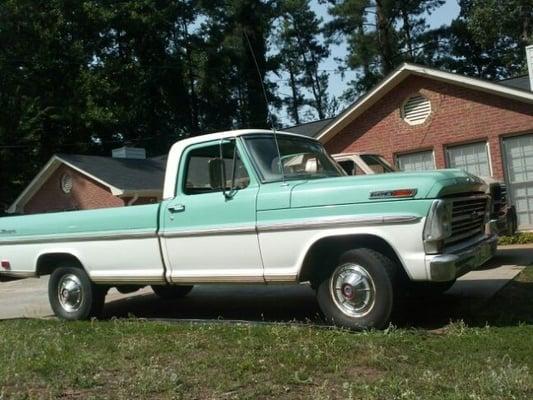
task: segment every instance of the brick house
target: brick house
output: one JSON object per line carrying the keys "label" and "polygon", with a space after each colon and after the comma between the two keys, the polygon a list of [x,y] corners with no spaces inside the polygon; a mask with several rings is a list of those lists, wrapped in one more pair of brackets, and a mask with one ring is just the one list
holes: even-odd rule
{"label": "brick house", "polygon": [[52,157],[28,186],[8,209],[8,213],[22,213],[26,214],[113,207],[154,203],[161,199],[162,193],[166,157],[146,158],[144,150],[125,147],[113,151],[113,157],[59,154]]}
{"label": "brick house", "polygon": [[330,153],[369,152],[381,154],[393,164],[404,170],[425,170],[439,168],[461,168],[480,176],[491,176],[507,183],[513,204],[517,207],[519,229],[533,229],[533,97],[528,76],[497,82],[491,82],[411,64],[404,64],[337,117],[289,128],[285,130],[316,137],[322,142]]}

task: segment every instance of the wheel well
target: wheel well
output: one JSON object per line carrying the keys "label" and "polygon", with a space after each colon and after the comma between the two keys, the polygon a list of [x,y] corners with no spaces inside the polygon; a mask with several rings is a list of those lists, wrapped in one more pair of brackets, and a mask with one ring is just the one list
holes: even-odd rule
{"label": "wheel well", "polygon": [[37,263],[36,270],[37,276],[49,275],[61,264],[67,263],[67,262],[73,266],[78,266],[84,268],[78,258],[71,254],[67,253],[50,253],[39,256]]}
{"label": "wheel well", "polygon": [[402,263],[390,244],[380,237],[372,235],[365,235],[355,234],[357,235],[336,236],[323,238],[314,243],[308,251],[305,257],[299,276],[299,282],[310,282],[314,284],[318,283],[329,276],[330,271],[336,266],[340,256],[346,251],[357,248],[369,248],[377,251],[381,253],[401,267],[399,269],[401,273],[407,276]]}

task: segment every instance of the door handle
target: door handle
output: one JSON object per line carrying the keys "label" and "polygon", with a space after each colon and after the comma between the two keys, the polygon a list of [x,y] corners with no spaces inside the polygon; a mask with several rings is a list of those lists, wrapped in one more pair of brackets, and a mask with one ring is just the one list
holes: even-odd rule
{"label": "door handle", "polygon": [[172,213],[183,212],[185,209],[185,205],[181,204],[176,204],[174,205],[170,205],[168,208],[168,210]]}

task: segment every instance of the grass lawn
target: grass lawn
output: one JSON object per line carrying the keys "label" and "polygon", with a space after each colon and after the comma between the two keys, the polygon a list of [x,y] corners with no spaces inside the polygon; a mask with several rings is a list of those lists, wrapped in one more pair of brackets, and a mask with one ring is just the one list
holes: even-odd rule
{"label": "grass lawn", "polygon": [[257,325],[166,323],[125,320],[79,323],[36,320],[5,321],[0,323],[0,399],[60,398],[65,399],[105,398],[208,399],[416,399],[533,399],[533,268],[530,267],[488,304],[480,314],[433,331],[418,329],[390,329],[385,332],[355,333],[311,326],[263,324]]}

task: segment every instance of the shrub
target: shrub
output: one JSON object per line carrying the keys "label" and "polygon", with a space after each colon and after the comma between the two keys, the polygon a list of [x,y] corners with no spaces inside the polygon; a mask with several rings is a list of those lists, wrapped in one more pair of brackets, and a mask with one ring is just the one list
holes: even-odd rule
{"label": "shrub", "polygon": [[533,232],[519,232],[511,236],[504,236],[500,237],[498,243],[501,245],[524,244],[533,243]]}

